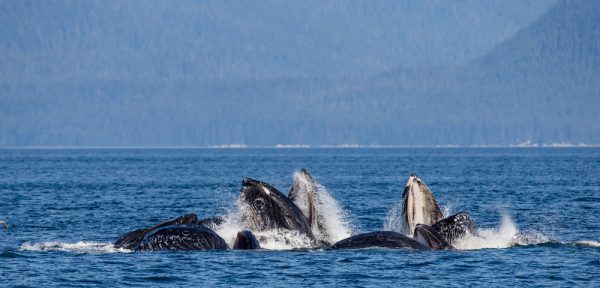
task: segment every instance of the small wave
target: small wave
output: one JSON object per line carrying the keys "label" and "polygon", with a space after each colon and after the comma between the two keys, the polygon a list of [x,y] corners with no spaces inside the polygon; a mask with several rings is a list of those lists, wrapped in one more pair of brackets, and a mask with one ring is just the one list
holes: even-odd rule
{"label": "small wave", "polygon": [[85,253],[96,253],[100,254],[109,253],[126,253],[131,252],[131,250],[120,248],[115,248],[112,243],[87,242],[82,241],[74,243],[52,242],[30,243],[28,242],[21,245],[20,250],[27,251],[38,251],[45,252],[58,251],[62,252]]}
{"label": "small wave", "polygon": [[595,241],[591,240],[580,240],[578,241],[573,242],[574,247],[575,246],[582,247],[591,247],[595,248],[600,247],[600,242]]}

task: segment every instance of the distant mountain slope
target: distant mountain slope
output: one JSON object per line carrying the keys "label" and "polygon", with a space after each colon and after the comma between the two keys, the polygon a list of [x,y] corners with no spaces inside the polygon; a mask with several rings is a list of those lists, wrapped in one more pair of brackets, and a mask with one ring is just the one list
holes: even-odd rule
{"label": "distant mountain slope", "polygon": [[[368,78],[332,73],[332,79],[319,74],[325,71],[314,64],[331,57],[334,63],[357,56],[321,54],[299,60],[314,63],[306,66],[291,64],[280,54],[268,52],[264,58],[250,58],[247,66],[237,61],[244,55],[207,63],[231,63],[231,71],[264,63],[262,73],[251,69],[221,77],[192,77],[185,76],[198,72],[204,60],[193,61],[189,71],[180,73],[170,69],[183,69],[189,55],[152,62],[151,58],[161,56],[170,42],[155,42],[149,52],[141,50],[139,60],[134,48],[125,58],[107,59],[108,65],[70,59],[87,70],[83,77],[72,71],[64,72],[73,77],[43,77],[44,73],[62,73],[47,66],[34,64],[31,69],[27,64],[32,59],[13,48],[5,56],[9,65],[2,66],[0,105],[0,145],[209,145],[235,143],[253,145],[298,144],[323,145],[349,144],[378,145],[482,145],[530,143],[600,143],[600,113],[595,112],[600,106],[600,65],[599,28],[600,10],[596,1],[561,1],[542,16],[494,48],[469,62],[450,63],[435,60],[440,65],[408,65],[398,69],[384,69],[399,66],[392,63],[416,50],[399,51],[408,46],[399,45],[389,48],[405,55],[370,71],[387,71]],[[321,45],[328,42],[318,37],[334,37],[338,22],[326,26],[329,32],[289,45],[301,50],[314,39]],[[317,30],[299,24],[298,19],[269,22],[260,29],[280,29],[272,23],[288,23],[288,27],[303,27],[299,34],[307,37]],[[334,40],[338,44],[374,32],[368,31]],[[257,38],[237,25],[241,30],[230,35],[245,35],[250,42]],[[355,15],[356,11],[335,11],[336,16]],[[377,39],[366,37],[365,43],[382,44]],[[223,16],[216,18],[224,23],[237,23]],[[346,65],[356,65],[369,57],[350,61]],[[322,46],[309,50],[324,54]],[[423,33],[428,37],[434,37],[440,33]],[[326,5],[320,11],[336,10]],[[272,55],[281,55],[282,59],[273,59]],[[87,73],[97,66],[99,71]],[[31,70],[35,77],[26,77]]]}
{"label": "distant mountain slope", "polygon": [[596,1],[566,0],[553,7],[542,17],[535,21],[525,29],[519,32],[509,40],[496,47],[478,62],[478,70],[483,72],[492,79],[500,78],[505,79],[540,78],[548,79],[548,77],[559,78],[580,78],[584,74],[597,75],[600,71],[600,6],[600,2]]}
{"label": "distant mountain slope", "polygon": [[155,80],[192,79],[256,79],[286,77],[365,76],[398,66],[438,65],[442,63],[460,63],[483,54],[543,13],[555,0],[518,1],[512,0],[476,1],[472,0],[449,3],[445,1],[376,1],[365,3],[336,0],[326,1],[153,1],[70,1],[51,0],[47,1],[0,1],[0,77],[4,80],[62,80],[151,79]]}
{"label": "distant mountain slope", "polygon": [[[600,2],[590,1],[561,1],[544,15],[487,54],[465,66],[404,69],[393,70],[337,94],[346,107],[350,105],[349,114],[360,118],[342,139],[369,135],[355,141],[362,144],[376,138],[377,144],[425,145],[486,145],[530,143],[544,144],[563,143],[600,143],[600,114],[596,112],[600,104]],[[343,119],[338,124],[341,128],[348,119]]]}
{"label": "distant mountain slope", "polygon": [[600,143],[600,117],[596,110],[600,105],[600,1],[577,1],[567,0],[561,2],[533,23],[471,66],[469,71],[476,93],[473,98],[481,95],[484,102],[489,107],[490,115],[496,115],[496,119],[488,119],[492,123],[497,123],[507,130],[511,127],[521,127],[522,133],[515,138],[539,143],[568,142]]}

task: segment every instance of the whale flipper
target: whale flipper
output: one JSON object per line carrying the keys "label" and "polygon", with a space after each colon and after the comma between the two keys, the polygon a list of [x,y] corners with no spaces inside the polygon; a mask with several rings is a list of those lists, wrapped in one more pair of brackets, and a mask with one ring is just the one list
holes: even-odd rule
{"label": "whale flipper", "polygon": [[222,250],[229,249],[224,239],[207,227],[188,225],[175,225],[173,226],[167,226],[156,229],[145,235],[141,242],[133,249],[136,251],[183,251],[206,250]]}
{"label": "whale flipper", "polygon": [[331,246],[332,249],[356,249],[373,247],[392,248],[408,248],[420,250],[428,250],[430,249],[413,239],[401,233],[390,231],[377,231],[353,236],[340,241]]}
{"label": "whale flipper", "polygon": [[433,225],[444,217],[435,198],[431,190],[414,174],[409,177],[403,193],[402,210],[402,214],[404,222],[404,228],[402,232],[409,234],[413,233],[417,224]]}
{"label": "whale flipper", "polygon": [[453,244],[454,241],[467,235],[477,235],[476,225],[470,216],[468,212],[460,212],[439,221],[433,225],[431,227],[437,231],[445,238],[448,243]]}
{"label": "whale flipper", "polygon": [[261,248],[259,243],[255,236],[250,231],[246,230],[238,232],[233,248],[235,250],[250,250],[259,249]]}

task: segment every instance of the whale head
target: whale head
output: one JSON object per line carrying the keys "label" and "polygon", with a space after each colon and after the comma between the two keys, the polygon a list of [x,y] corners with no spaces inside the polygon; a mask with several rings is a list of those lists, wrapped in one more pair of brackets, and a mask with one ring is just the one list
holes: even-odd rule
{"label": "whale head", "polygon": [[266,183],[249,178],[245,178],[242,183],[241,196],[241,200],[246,204],[248,221],[251,228],[260,231],[275,229],[285,229],[299,232],[306,235],[311,239],[315,239],[314,238],[306,218],[300,209],[287,197],[274,187]]}
{"label": "whale head", "polygon": [[478,235],[476,224],[467,212],[460,212],[443,219],[432,225],[432,228],[439,232],[450,244],[454,243],[458,239],[471,235]]}
{"label": "whale head", "polygon": [[409,178],[403,191],[402,210],[402,214],[404,222],[403,232],[406,234],[412,234],[417,224],[431,225],[442,219],[443,215],[432,192],[417,176],[413,174]]}
{"label": "whale head", "polygon": [[259,243],[255,236],[253,235],[251,231],[245,230],[241,231],[239,231],[236,237],[233,248],[235,250],[250,250],[259,249],[261,248]]}

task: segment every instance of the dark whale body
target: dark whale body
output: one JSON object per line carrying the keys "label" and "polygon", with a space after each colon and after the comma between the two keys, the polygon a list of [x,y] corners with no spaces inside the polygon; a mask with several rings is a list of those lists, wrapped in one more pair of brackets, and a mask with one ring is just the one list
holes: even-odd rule
{"label": "dark whale body", "polygon": [[208,250],[226,250],[228,247],[224,239],[222,238],[209,228],[201,226],[181,225],[175,225],[158,228],[145,235],[141,241],[134,249],[134,251],[185,251]]}
{"label": "dark whale body", "polygon": [[199,219],[196,214],[187,214],[176,218],[165,221],[146,229],[139,229],[128,232],[122,235],[113,245],[117,248],[123,248],[138,251],[182,250],[198,250],[221,249],[228,249],[223,239],[210,229],[217,227],[224,221],[218,217],[214,217],[203,219]]}
{"label": "dark whale body", "polygon": [[446,241],[451,244],[456,240],[468,235],[477,235],[477,229],[475,224],[473,220],[467,212],[461,212],[443,219],[430,226],[434,229],[439,232],[439,234],[443,236]]}
{"label": "dark whale body", "polygon": [[252,250],[259,249],[261,248],[259,243],[255,236],[253,235],[251,231],[245,230],[243,231],[238,232],[233,248],[235,250]]}
{"label": "dark whale body", "polygon": [[332,249],[356,249],[373,247],[392,248],[407,248],[421,250],[430,250],[429,248],[410,237],[400,233],[391,231],[378,231],[352,236],[340,241],[331,246]]}

